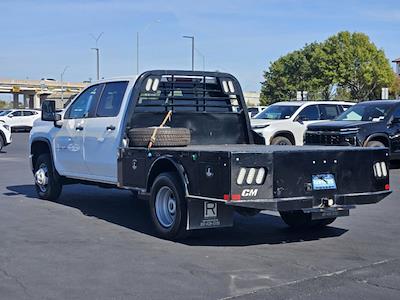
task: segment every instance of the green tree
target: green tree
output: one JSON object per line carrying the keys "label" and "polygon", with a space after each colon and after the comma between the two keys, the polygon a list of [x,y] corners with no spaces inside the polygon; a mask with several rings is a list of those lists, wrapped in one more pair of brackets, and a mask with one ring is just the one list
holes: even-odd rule
{"label": "green tree", "polygon": [[380,98],[381,87],[396,87],[396,77],[383,51],[378,49],[369,39],[367,35],[360,33],[352,33],[345,31],[337,34],[320,43],[314,43],[307,45],[301,49],[287,54],[272,62],[268,70],[264,72],[264,80],[261,90],[261,103],[265,105],[274,102],[293,99],[296,95],[296,91],[307,91],[310,99],[331,99],[360,100],[376,98]]}
{"label": "green tree", "polygon": [[325,55],[326,62],[325,63],[329,73],[333,72],[332,75],[335,83],[340,87],[349,91],[351,99],[360,101],[367,99],[380,98],[381,87],[390,87],[395,80],[395,76],[388,60],[385,55],[383,50],[377,48],[370,40],[368,36],[362,33],[352,33],[345,31],[329,38],[322,44],[322,50],[328,55]]}
{"label": "green tree", "polygon": [[0,109],[9,108],[9,106],[8,102],[4,101],[5,100],[0,100]]}
{"label": "green tree", "polygon": [[312,63],[314,60],[315,48],[320,47],[315,43],[306,46],[302,50],[295,51],[283,56],[271,64],[269,70],[264,72],[264,76],[265,80],[262,85],[261,98],[261,104],[268,104],[283,100],[295,99],[297,91],[308,91],[311,98],[313,97],[318,86],[318,79],[312,76],[315,68]]}
{"label": "green tree", "polygon": [[400,97],[400,75],[399,77],[396,73],[395,75],[395,79],[389,89],[390,93],[390,97],[394,98],[395,99],[399,99]]}

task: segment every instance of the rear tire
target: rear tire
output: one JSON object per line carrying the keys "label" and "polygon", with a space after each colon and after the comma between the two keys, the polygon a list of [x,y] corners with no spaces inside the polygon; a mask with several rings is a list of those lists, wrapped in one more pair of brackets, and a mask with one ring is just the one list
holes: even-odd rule
{"label": "rear tire", "polygon": [[378,141],[369,141],[366,145],[366,147],[386,147],[382,142]]}
{"label": "rear tire", "polygon": [[151,217],[158,235],[162,238],[173,240],[177,240],[186,237],[188,233],[186,229],[187,219],[187,207],[184,189],[182,183],[178,178],[175,173],[169,172],[167,173],[161,173],[155,180],[151,189],[150,206]]}
{"label": "rear tire", "polygon": [[62,186],[61,182],[60,177],[54,167],[52,161],[50,154],[46,153],[40,155],[37,160],[34,169],[35,185],[39,198],[46,200],[52,201],[56,201],[59,197],[62,190]]}
{"label": "rear tire", "polygon": [[1,151],[5,144],[5,142],[2,136],[0,134],[0,151]]}
{"label": "rear tire", "polygon": [[295,210],[297,211],[284,211],[280,212],[280,214],[284,222],[290,227],[294,229],[315,228],[319,228],[324,227],[330,224],[336,220],[336,218],[331,218],[316,220],[312,220],[311,217],[311,213],[304,213],[304,212],[300,210]]}
{"label": "rear tire", "polygon": [[286,145],[290,146],[294,144],[287,138],[282,136],[276,136],[278,137],[274,137],[271,142],[271,145]]}

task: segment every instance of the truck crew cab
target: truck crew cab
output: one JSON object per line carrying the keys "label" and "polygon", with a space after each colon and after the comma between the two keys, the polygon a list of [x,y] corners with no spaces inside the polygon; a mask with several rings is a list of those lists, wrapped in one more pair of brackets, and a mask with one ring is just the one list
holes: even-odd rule
{"label": "truck crew cab", "polygon": [[50,122],[40,122],[30,133],[30,157],[37,191],[40,198],[54,201],[58,198],[64,184],[79,183],[96,184],[100,186],[131,189],[150,202],[151,217],[159,236],[169,239],[178,239],[195,229],[232,226],[234,211],[246,215],[253,215],[262,210],[279,211],[283,219],[289,226],[310,228],[326,225],[334,221],[336,217],[349,215],[349,210],[357,204],[376,203],[389,194],[388,150],[381,148],[324,147],[320,146],[302,147],[266,146],[262,137],[251,130],[248,113],[239,83],[231,74],[216,72],[169,71],[148,71],[136,78],[122,78],[97,82],[89,86],[76,97],[62,114],[56,114],[54,101],[43,102],[42,120]]}

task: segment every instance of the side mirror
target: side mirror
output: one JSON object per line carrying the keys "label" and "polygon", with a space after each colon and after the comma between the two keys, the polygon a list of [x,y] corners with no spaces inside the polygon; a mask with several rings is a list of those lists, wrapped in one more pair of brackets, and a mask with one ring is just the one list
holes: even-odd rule
{"label": "side mirror", "polygon": [[306,118],[303,117],[298,115],[295,119],[294,121],[299,122],[297,123],[303,124],[303,121],[306,121]]}
{"label": "side mirror", "polygon": [[394,117],[391,122],[393,124],[399,124],[400,122],[400,118],[398,117]]}
{"label": "side mirror", "polygon": [[10,114],[9,113],[8,118],[13,118],[13,116],[14,115]]}
{"label": "side mirror", "polygon": [[54,126],[58,128],[62,127],[61,115],[56,112],[56,110],[55,101],[51,100],[44,100],[42,104],[42,112],[41,119],[44,121],[50,121],[54,122]]}
{"label": "side mirror", "polygon": [[53,122],[57,121],[56,118],[56,114],[55,101],[51,100],[44,100],[42,104],[42,112],[41,119],[44,121],[53,121]]}

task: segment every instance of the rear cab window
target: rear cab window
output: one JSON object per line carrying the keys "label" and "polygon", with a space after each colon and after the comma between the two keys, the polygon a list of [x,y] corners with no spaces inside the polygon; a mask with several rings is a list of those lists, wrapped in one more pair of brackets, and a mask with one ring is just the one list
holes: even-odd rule
{"label": "rear cab window", "polygon": [[98,104],[96,113],[96,117],[114,117],[118,115],[121,107],[122,102],[128,83],[127,81],[122,81],[120,82],[113,82],[107,83],[102,93]]}

